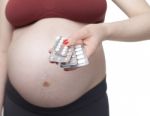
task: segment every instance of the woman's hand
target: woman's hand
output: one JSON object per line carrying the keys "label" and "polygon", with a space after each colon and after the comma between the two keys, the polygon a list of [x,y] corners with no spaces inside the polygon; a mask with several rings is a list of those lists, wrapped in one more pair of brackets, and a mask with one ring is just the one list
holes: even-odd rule
{"label": "woman's hand", "polygon": [[[89,58],[94,53],[97,48],[101,43],[107,36],[107,33],[106,28],[104,23],[99,23],[101,24],[89,24],[85,26],[78,31],[72,34],[67,38],[65,40],[65,45],[70,46],[70,45],[81,44],[81,43],[84,44],[85,49],[87,57]],[[67,69],[63,69],[66,71],[71,71],[79,68],[69,68]],[[49,54],[51,51],[52,50],[49,50]],[[56,64],[58,64],[57,62]]]}
{"label": "woman's hand", "polygon": [[94,53],[96,49],[106,37],[107,35],[107,33],[104,23],[101,23],[97,24],[89,24],[85,26],[78,31],[74,33],[67,38],[68,39],[67,46],[73,45],[81,43],[83,43],[85,48],[86,54],[88,58]]}

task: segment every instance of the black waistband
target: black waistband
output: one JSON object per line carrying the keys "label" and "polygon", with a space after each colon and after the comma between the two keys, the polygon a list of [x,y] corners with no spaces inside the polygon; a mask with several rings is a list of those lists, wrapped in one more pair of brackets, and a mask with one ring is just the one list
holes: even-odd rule
{"label": "black waistband", "polygon": [[103,81],[87,92],[82,96],[75,101],[67,105],[59,107],[51,108],[39,107],[41,106],[34,105],[25,100],[15,89],[12,85],[8,79],[6,87],[6,93],[7,97],[8,97],[15,103],[21,107],[29,111],[40,114],[45,115],[53,115],[57,114],[55,115],[62,114],[60,115],[64,114],[74,111],[77,109],[82,107],[93,102],[94,101],[100,99],[106,94],[107,86],[106,81],[106,77]]}

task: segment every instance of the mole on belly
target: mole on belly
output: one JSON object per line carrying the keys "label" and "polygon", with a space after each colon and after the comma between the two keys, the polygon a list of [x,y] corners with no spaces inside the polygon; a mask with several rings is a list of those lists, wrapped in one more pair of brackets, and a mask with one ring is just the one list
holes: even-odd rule
{"label": "mole on belly", "polygon": [[50,86],[50,82],[46,81],[44,81],[43,84],[44,87],[49,87]]}

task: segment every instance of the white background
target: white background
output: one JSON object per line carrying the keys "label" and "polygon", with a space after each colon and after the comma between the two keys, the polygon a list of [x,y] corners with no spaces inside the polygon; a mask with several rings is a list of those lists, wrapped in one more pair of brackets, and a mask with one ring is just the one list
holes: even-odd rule
{"label": "white background", "polygon": [[[150,41],[134,42],[124,42],[108,41],[104,41],[103,44],[105,53],[106,61],[107,74],[108,92],[109,101],[110,109],[110,116],[150,116]],[[125,19],[127,18],[125,14],[110,0],[107,0],[108,6],[105,23],[106,22],[110,22]],[[148,1],[150,5],[150,0],[146,0]],[[134,2],[131,0],[131,4],[132,3]]]}
{"label": "white background", "polygon": [[[146,41],[136,42],[127,42],[111,41],[107,41],[103,42],[104,49],[105,53],[106,61],[107,76],[108,90],[107,89],[109,99],[110,111],[110,116],[150,116],[150,40]],[[106,22],[111,22],[126,19],[127,17],[111,0],[107,0],[108,4],[108,6],[105,23]],[[133,4],[135,3],[131,0],[131,3]],[[146,1],[150,4],[150,0]]]}

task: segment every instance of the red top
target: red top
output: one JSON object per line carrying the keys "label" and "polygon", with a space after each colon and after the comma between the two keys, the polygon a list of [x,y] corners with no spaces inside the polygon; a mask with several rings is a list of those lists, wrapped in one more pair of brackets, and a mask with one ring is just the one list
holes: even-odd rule
{"label": "red top", "polygon": [[96,23],[103,22],[105,15],[105,14],[107,7],[106,0],[9,0],[7,5],[6,8],[6,16],[8,20],[14,27],[18,27],[25,26],[29,24],[33,23],[41,19],[46,18],[57,17],[64,18],[79,22],[86,23]]}

